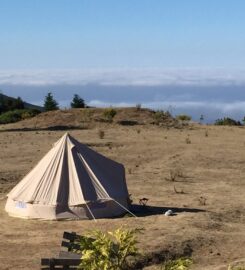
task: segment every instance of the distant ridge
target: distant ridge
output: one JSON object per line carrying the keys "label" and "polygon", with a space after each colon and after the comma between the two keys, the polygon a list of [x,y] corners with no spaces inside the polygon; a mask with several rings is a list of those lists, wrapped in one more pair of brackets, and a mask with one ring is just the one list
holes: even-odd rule
{"label": "distant ridge", "polygon": [[[0,126],[0,131],[6,130],[11,131],[17,131],[24,130],[22,131],[39,130],[56,130],[79,129],[101,128],[105,128],[109,125],[132,126],[153,126],[153,125],[157,126],[181,128],[187,124],[177,120],[168,113],[154,111],[149,109],[132,107],[126,108],[88,108],[74,109],[58,110],[40,113],[34,117],[17,122]],[[105,112],[109,112],[113,111],[115,114],[113,118],[108,118]]]}
{"label": "distant ridge", "polygon": [[[25,102],[26,101],[23,101],[24,105],[24,108],[27,109],[34,109],[38,110],[42,112],[44,111],[44,108],[40,106]],[[6,101],[7,100],[17,100],[17,98],[12,97],[5,95],[1,93],[0,94],[0,100]]]}

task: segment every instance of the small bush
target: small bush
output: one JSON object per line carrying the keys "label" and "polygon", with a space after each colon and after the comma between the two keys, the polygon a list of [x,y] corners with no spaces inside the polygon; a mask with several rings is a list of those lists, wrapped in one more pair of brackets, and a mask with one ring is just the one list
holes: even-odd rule
{"label": "small bush", "polygon": [[199,205],[205,206],[206,204],[207,198],[202,196],[200,196],[198,200],[199,201]]}
{"label": "small bush", "polygon": [[158,125],[159,124],[163,122],[167,119],[171,117],[172,117],[170,113],[168,111],[164,111],[160,110],[159,111],[155,111],[153,118],[154,116],[154,123]]}
{"label": "small bush", "polygon": [[129,263],[127,258],[134,256],[138,254],[138,250],[136,246],[137,242],[136,237],[136,233],[140,231],[139,229],[127,230],[120,228],[112,232],[104,233],[100,231],[95,231],[86,236],[82,236],[77,244],[80,246],[80,251],[74,250],[81,255],[81,263],[78,269],[89,270],[103,269],[106,270],[119,270],[128,269]]}
{"label": "small bush", "polygon": [[118,112],[114,109],[112,108],[108,108],[104,110],[103,114],[107,121],[112,122],[113,119],[117,113]]}
{"label": "small bush", "polygon": [[15,110],[6,112],[1,114],[0,117],[0,124],[4,124],[17,122],[24,119],[28,118],[33,117],[38,114],[40,113],[40,111],[33,109],[22,109],[20,110]]}
{"label": "small bush", "polygon": [[231,118],[226,117],[222,119],[218,119],[215,121],[215,125],[221,125],[236,126],[241,126],[241,122],[239,121],[237,121]]}
{"label": "small bush", "polygon": [[188,136],[185,140],[186,144],[191,144],[191,141],[189,137]]}
{"label": "small bush", "polygon": [[103,139],[105,135],[105,132],[103,130],[99,130],[98,134],[100,139]]}
{"label": "small bush", "polygon": [[184,121],[190,121],[191,120],[191,116],[183,114],[179,114],[181,115],[177,115],[176,118],[177,120]]}

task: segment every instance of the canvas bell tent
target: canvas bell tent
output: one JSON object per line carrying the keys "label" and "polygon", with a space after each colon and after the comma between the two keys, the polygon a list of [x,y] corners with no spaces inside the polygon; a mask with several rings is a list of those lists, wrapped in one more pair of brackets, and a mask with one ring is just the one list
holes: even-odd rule
{"label": "canvas bell tent", "polygon": [[127,211],[128,205],[128,192],[125,179],[125,170],[123,165],[109,159],[94,151],[85,145],[80,143],[67,133],[63,137],[56,142],[53,147],[29,173],[19,184],[17,184],[9,194],[5,208],[9,215],[24,218],[49,219],[51,220],[68,219],[87,219],[118,216]]}

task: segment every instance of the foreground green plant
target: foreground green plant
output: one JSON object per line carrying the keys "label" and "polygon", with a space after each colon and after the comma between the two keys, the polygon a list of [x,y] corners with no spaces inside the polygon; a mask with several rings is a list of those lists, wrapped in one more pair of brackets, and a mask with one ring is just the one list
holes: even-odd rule
{"label": "foreground green plant", "polygon": [[187,258],[179,258],[179,259],[167,261],[162,267],[161,270],[188,270],[192,264],[193,263],[191,259]]}
{"label": "foreground green plant", "polygon": [[82,236],[78,244],[81,246],[79,251],[76,250],[74,251],[81,254],[81,263],[78,269],[89,270],[122,270],[128,268],[128,257],[134,256],[138,254],[138,250],[136,246],[137,242],[136,237],[136,233],[140,231],[139,229],[127,230],[120,228],[112,232],[104,233],[100,231],[95,231],[86,236]]}

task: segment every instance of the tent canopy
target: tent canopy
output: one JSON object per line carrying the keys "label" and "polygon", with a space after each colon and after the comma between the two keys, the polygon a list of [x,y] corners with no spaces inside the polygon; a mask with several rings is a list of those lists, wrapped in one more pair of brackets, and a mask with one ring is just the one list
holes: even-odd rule
{"label": "tent canopy", "polygon": [[[80,143],[67,133],[55,143],[53,147],[41,160],[8,195],[8,200],[6,206],[6,211],[13,215],[17,214],[19,217],[20,208],[25,217],[32,218],[27,212],[28,205],[30,208],[43,206],[46,210],[51,209],[64,209],[64,212],[72,212],[71,208],[77,208],[84,211],[84,206],[88,207],[91,206],[89,210],[97,212],[99,207],[107,202],[109,206],[100,213],[105,212],[105,216],[113,216],[118,213],[118,209],[113,213],[114,208],[109,201],[117,201],[125,207],[127,207],[127,203],[128,193],[125,178],[125,171],[123,165],[105,157],[91,149],[85,145]],[[38,218],[46,218],[47,214],[37,214]],[[20,203],[26,207],[19,207]],[[86,217],[89,218],[86,212]],[[57,213],[55,218],[57,220]]]}

